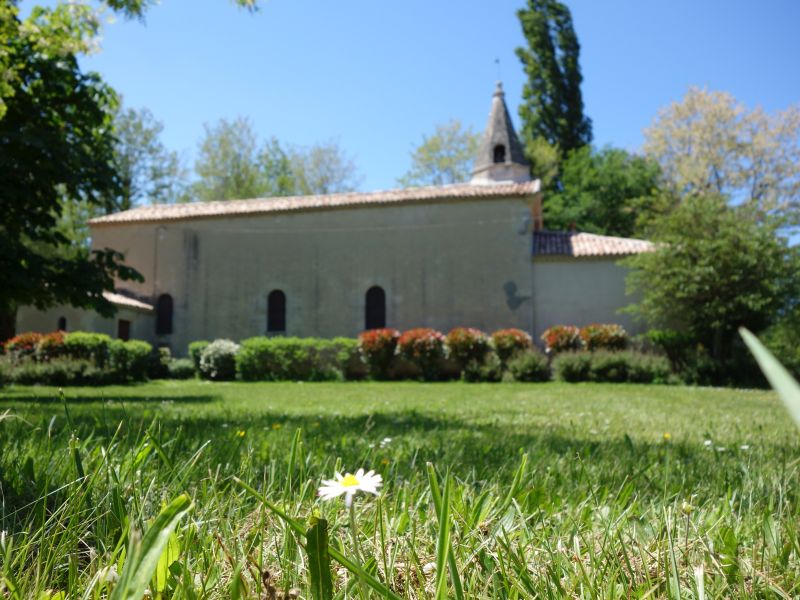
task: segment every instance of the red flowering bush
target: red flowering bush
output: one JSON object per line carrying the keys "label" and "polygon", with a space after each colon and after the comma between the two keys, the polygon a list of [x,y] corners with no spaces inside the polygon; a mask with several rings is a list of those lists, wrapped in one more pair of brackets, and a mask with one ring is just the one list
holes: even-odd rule
{"label": "red flowering bush", "polygon": [[36,356],[39,361],[48,361],[64,354],[64,331],[55,331],[42,336],[36,347]]}
{"label": "red flowering bush", "polygon": [[548,329],[542,334],[541,339],[544,343],[548,353],[558,353],[568,351],[575,351],[584,349],[584,342],[580,334],[580,328],[573,326],[557,325]]}
{"label": "red flowering bush", "polygon": [[590,324],[580,329],[580,336],[584,343],[587,350],[591,351],[600,350],[623,350],[627,347],[628,341],[628,335],[624,328],[617,324]]}
{"label": "red flowering bush", "polygon": [[377,379],[384,379],[388,378],[388,372],[396,350],[400,334],[399,330],[388,328],[374,329],[365,331],[359,335],[358,340],[359,351],[363,360],[367,364],[370,376]]}
{"label": "red flowering bush", "polygon": [[428,328],[416,328],[404,332],[400,337],[397,344],[397,353],[420,369],[425,379],[430,381],[437,378],[440,363],[445,355],[445,337],[441,332]]}
{"label": "red flowering bush", "polygon": [[517,353],[533,347],[532,338],[528,333],[518,329],[510,329],[498,330],[491,334],[491,342],[499,358],[504,364]]}
{"label": "red flowering bush", "polygon": [[18,335],[12,338],[5,343],[6,352],[16,359],[33,356],[36,350],[38,344],[44,336],[40,333],[34,332],[26,332]]}
{"label": "red flowering bush", "polygon": [[490,349],[490,340],[488,335],[478,329],[470,328],[454,328],[446,335],[446,344],[450,357],[456,361],[462,369],[467,364],[472,361],[482,363],[486,354]]}

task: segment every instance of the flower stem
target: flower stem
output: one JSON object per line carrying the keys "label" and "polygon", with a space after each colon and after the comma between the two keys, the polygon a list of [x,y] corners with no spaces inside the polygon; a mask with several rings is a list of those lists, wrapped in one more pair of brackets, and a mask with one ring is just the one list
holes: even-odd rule
{"label": "flower stem", "polygon": [[[362,560],[362,554],[358,537],[358,531],[356,521],[354,503],[351,498],[349,506],[350,530],[353,543],[353,551],[357,563],[365,566]],[[358,577],[358,582],[359,594],[362,599],[366,598],[366,590],[363,581]]]}

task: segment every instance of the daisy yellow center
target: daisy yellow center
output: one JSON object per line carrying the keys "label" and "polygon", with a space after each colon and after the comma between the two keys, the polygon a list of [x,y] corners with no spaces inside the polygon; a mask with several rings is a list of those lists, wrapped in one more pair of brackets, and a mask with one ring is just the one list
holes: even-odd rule
{"label": "daisy yellow center", "polygon": [[341,481],[341,485],[345,487],[351,487],[359,485],[359,480],[352,474],[347,473]]}

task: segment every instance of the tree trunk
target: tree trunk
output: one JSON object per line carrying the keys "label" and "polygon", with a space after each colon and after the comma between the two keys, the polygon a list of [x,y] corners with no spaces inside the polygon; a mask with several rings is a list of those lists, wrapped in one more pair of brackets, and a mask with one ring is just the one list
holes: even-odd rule
{"label": "tree trunk", "polygon": [[1,343],[15,336],[16,313],[16,309],[12,309],[1,307],[0,310],[0,343]]}

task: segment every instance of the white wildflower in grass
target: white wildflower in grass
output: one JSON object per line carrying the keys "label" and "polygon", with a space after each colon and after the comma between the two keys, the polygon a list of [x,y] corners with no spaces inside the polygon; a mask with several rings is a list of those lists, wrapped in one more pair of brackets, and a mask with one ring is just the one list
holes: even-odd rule
{"label": "white wildflower in grass", "polygon": [[740,450],[744,451],[748,451],[750,449],[750,445],[748,444],[743,444],[740,446]]}
{"label": "white wildflower in grass", "polygon": [[381,440],[381,441],[379,445],[381,449],[385,448],[392,442],[392,438],[390,437],[386,437]]}
{"label": "white wildflower in grass", "polygon": [[352,504],[353,497],[358,491],[379,495],[378,489],[382,484],[382,478],[380,474],[376,474],[371,470],[365,473],[364,469],[359,469],[355,474],[347,473],[343,476],[337,472],[334,479],[327,480],[323,480],[318,492],[321,499],[326,500],[330,500],[345,494],[345,505],[349,508]]}

